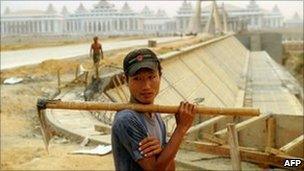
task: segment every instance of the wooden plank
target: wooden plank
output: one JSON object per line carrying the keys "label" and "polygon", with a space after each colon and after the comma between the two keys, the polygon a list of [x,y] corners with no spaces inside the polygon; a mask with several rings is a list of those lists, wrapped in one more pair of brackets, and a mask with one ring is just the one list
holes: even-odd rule
{"label": "wooden plank", "polygon": [[95,131],[102,132],[107,134],[111,133],[111,126],[104,124],[101,123],[99,124],[94,125],[94,127]]}
{"label": "wooden plank", "polygon": [[[236,131],[239,131],[244,129],[255,123],[255,122],[263,120],[268,118],[272,115],[268,114],[264,114],[266,115],[262,115],[255,117],[253,117],[237,124],[236,125],[235,127]],[[223,129],[215,133],[214,134],[219,136],[224,135],[227,133],[227,128]]]}
{"label": "wooden plank", "polygon": [[114,76],[113,81],[115,87],[114,88],[121,101],[123,101],[124,100],[122,95],[118,88],[118,85],[115,78]]}
{"label": "wooden plank", "polygon": [[226,141],[222,139],[218,138],[213,135],[207,133],[203,133],[203,140],[204,138],[212,142],[222,145],[226,144]]}
{"label": "wooden plank", "polygon": [[275,140],[276,134],[276,121],[274,117],[272,116],[270,117],[266,120],[266,147],[275,148],[276,140],[275,142],[276,138]]}
{"label": "wooden plank", "polygon": [[269,147],[266,147],[265,150],[266,153],[268,153],[276,155],[287,155],[285,153],[277,149]]}
{"label": "wooden plank", "polygon": [[289,153],[290,152],[299,145],[303,143],[304,141],[304,134],[300,136],[295,139],[284,146],[280,148],[280,150],[286,153]]}
{"label": "wooden plank", "polygon": [[234,170],[242,170],[241,167],[240,153],[239,149],[238,140],[237,131],[235,129],[235,125],[233,124],[227,124],[228,136],[228,142],[230,149],[230,154],[232,166],[233,171]]}
{"label": "wooden plank", "polygon": [[193,133],[198,131],[215,123],[226,118],[226,116],[218,116],[214,117],[208,120],[196,125],[191,127],[187,132],[187,134]]}
{"label": "wooden plank", "polygon": [[129,100],[124,90],[123,90],[121,81],[119,77],[117,76],[119,75],[115,75],[116,81],[117,79],[119,89],[121,90],[123,94],[126,101],[130,101]]}
{"label": "wooden plank", "polygon": [[57,72],[57,82],[58,90],[60,90],[61,86],[60,72],[60,69],[58,69]]}
{"label": "wooden plank", "polygon": [[[302,158],[285,155],[275,155],[263,152],[258,151],[248,150],[240,148],[240,156],[242,161],[246,161],[259,164],[264,164],[272,166],[274,166],[286,169],[284,166],[284,163],[286,159],[300,159],[303,161],[304,159]],[[226,145],[219,145],[211,143],[199,142],[195,142],[185,141],[183,146],[187,146],[190,148],[194,148],[199,152],[210,154],[218,155],[228,157],[230,156],[230,151],[228,146]],[[295,169],[304,169],[304,165],[302,165]]]}
{"label": "wooden plank", "polygon": [[78,77],[79,69],[80,65],[79,64],[76,66],[75,73],[75,81]]}

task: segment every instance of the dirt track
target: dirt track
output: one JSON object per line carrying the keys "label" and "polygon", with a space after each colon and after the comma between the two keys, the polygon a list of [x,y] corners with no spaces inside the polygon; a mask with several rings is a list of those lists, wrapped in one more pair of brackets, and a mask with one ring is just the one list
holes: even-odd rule
{"label": "dirt track", "polygon": [[[43,62],[37,65],[27,66],[9,70],[1,71],[1,170],[55,170],[113,170],[114,166],[112,154],[101,156],[75,155],[68,154],[69,152],[80,149],[80,145],[75,142],[60,142],[61,138],[57,141],[52,141],[49,149],[50,153],[48,156],[44,148],[44,144],[41,135],[37,117],[35,105],[38,98],[42,96],[48,97],[55,91],[57,84],[56,72],[60,67],[61,79],[64,83],[73,80],[75,69],[78,64],[82,64],[86,69],[91,69],[91,59],[85,58],[79,58],[77,59],[51,60]],[[169,43],[153,48],[159,54],[198,42],[198,39],[195,38],[173,43]],[[111,56],[110,60],[106,59],[104,63],[113,65],[120,66],[124,56],[130,49],[110,52],[105,56]],[[24,82],[13,85],[3,85],[3,80],[10,77],[20,77],[24,78]]]}

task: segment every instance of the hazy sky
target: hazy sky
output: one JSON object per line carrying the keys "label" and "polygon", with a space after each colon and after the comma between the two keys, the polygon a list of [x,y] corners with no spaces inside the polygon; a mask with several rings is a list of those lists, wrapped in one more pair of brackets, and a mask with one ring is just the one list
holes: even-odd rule
{"label": "hazy sky", "polygon": [[[87,9],[92,9],[94,4],[98,3],[98,1],[71,1],[73,0],[67,1],[38,1],[40,0],[32,1],[26,1],[20,0],[16,1],[12,0],[1,0],[1,13],[3,13],[5,8],[9,6],[11,11],[26,9],[36,9],[45,10],[50,2],[53,4],[57,11],[60,11],[65,4],[68,9],[70,13],[71,12],[75,11],[81,2]],[[169,16],[174,16],[177,10],[181,5],[183,1],[182,0],[160,1],[156,1],[132,0],[134,1],[128,0],[130,7],[136,12],[140,12],[146,4],[153,10],[156,11],[157,9],[161,9],[165,10]],[[294,12],[298,12],[303,19],[303,6],[304,0],[274,1],[268,1],[265,0],[261,1],[257,1],[258,5],[262,8],[266,10],[271,10],[276,3],[283,14],[287,19],[293,16]],[[223,2],[226,4],[230,4],[238,6],[244,7],[249,4],[249,1],[242,0],[244,1],[217,1],[219,5]],[[107,1],[115,5],[116,9],[120,9],[126,1],[111,0],[112,1]],[[210,1],[203,1],[202,6],[210,4]],[[190,1],[193,7],[195,6],[195,1]]]}

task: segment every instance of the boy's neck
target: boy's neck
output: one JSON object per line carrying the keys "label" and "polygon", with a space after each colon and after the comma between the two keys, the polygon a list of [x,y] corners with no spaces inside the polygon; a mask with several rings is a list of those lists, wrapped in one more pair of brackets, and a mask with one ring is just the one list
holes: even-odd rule
{"label": "boy's neck", "polygon": [[[144,104],[140,102],[132,96],[131,95],[129,102],[131,103],[142,104]],[[152,113],[145,113],[148,117],[152,117]],[[152,102],[152,104],[153,104],[153,103]]]}

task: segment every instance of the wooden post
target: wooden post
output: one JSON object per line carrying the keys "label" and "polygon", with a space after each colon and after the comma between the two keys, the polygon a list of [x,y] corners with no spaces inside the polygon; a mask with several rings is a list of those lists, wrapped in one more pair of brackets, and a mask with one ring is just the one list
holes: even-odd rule
{"label": "wooden post", "polygon": [[88,84],[88,76],[89,72],[87,71],[85,71],[85,86],[89,85]]}
{"label": "wooden post", "polygon": [[75,75],[75,81],[77,79],[80,65],[78,65],[76,66]]}
{"label": "wooden post", "polygon": [[240,153],[238,143],[238,139],[237,132],[235,128],[235,124],[227,124],[228,136],[228,141],[230,149],[230,153],[232,165],[232,169],[235,170],[241,170],[241,166]]}
{"label": "wooden post", "polygon": [[61,83],[60,76],[60,69],[58,69],[57,72],[57,80],[58,90],[60,90]]}
{"label": "wooden post", "polygon": [[276,134],[275,135],[276,131],[276,121],[274,117],[272,116],[266,120],[266,147],[275,148],[276,144],[275,140]]}

